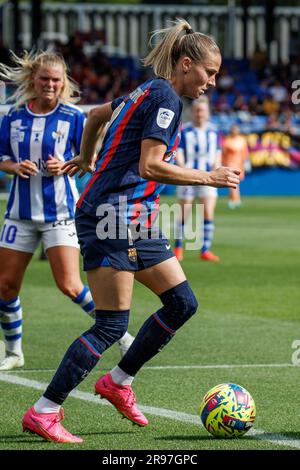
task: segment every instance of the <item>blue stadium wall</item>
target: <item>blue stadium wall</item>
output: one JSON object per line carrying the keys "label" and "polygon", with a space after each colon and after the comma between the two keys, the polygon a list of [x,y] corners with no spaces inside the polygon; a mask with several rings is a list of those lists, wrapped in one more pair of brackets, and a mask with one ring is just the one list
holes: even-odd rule
{"label": "blue stadium wall", "polygon": [[[245,180],[241,182],[241,193],[244,195],[255,195],[262,196],[266,195],[273,196],[293,196],[300,195],[300,170],[293,170],[285,168],[267,168],[263,167],[261,168],[257,168],[246,175]],[[228,191],[223,189],[219,191],[219,195],[225,195]]]}
{"label": "blue stadium wall", "polygon": [[[295,170],[283,168],[277,168],[263,167],[261,168],[256,168],[245,176],[245,180],[241,182],[241,195],[258,196],[300,196],[300,169]],[[174,194],[175,190],[173,186],[167,186],[164,192],[166,194]],[[219,189],[219,195],[223,196],[228,194],[228,190],[224,189]]]}

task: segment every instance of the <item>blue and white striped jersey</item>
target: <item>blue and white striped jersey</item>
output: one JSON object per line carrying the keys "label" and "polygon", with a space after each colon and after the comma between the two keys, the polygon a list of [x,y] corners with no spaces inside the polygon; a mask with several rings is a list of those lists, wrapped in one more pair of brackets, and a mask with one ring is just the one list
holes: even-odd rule
{"label": "blue and white striped jersey", "polygon": [[220,138],[219,133],[213,124],[209,123],[203,128],[195,127],[192,123],[188,123],[183,126],[179,147],[184,153],[185,164],[187,168],[198,169],[206,171],[211,171],[216,161],[217,156],[220,151]]}
{"label": "blue and white striped jersey", "polygon": [[1,122],[0,135],[0,161],[11,159],[17,162],[28,159],[35,163],[39,171],[38,175],[25,179],[15,175],[11,187],[5,218],[19,219],[46,223],[73,218],[75,214],[75,205],[78,198],[78,193],[74,179],[66,175],[52,176],[47,170],[46,164],[49,154],[63,161],[70,160],[80,149],[80,145],[85,119],[84,113],[76,106],[59,102],[55,109],[46,114],[33,114],[26,104],[18,109],[12,108]]}

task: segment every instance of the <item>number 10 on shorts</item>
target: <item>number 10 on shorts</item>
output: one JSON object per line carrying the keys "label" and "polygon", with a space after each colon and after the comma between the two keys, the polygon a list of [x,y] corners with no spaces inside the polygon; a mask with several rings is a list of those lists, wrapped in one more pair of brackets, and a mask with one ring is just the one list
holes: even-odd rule
{"label": "number 10 on shorts", "polygon": [[0,238],[0,242],[4,241],[9,244],[13,244],[15,240],[17,231],[17,227],[14,225],[12,225],[8,227],[6,226],[8,225],[4,224],[1,233]]}

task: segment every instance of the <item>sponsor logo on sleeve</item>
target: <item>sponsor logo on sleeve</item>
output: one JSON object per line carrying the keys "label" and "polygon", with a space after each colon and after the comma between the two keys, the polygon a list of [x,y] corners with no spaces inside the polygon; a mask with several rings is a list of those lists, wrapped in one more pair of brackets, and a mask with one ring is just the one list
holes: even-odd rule
{"label": "sponsor logo on sleeve", "polygon": [[156,120],[158,126],[164,129],[167,129],[171,123],[175,113],[171,110],[164,108],[159,108]]}

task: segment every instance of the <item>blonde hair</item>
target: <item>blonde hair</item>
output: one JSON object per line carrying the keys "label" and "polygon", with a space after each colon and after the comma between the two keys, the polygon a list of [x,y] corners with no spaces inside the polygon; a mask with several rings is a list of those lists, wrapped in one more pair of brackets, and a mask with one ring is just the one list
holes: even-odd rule
{"label": "blonde hair", "polygon": [[207,96],[205,95],[203,95],[198,98],[193,100],[192,105],[192,106],[196,106],[198,104],[206,103],[209,107],[209,100]]}
{"label": "blonde hair", "polygon": [[17,86],[17,88],[13,95],[6,100],[9,101],[14,101],[16,109],[17,108],[29,102],[37,97],[34,89],[33,78],[34,75],[40,67],[45,66],[53,67],[54,66],[61,65],[63,70],[63,77],[64,85],[61,91],[60,100],[64,103],[75,103],[80,100],[80,95],[79,86],[68,76],[66,64],[62,56],[48,49],[49,50],[37,52],[33,50],[29,52],[25,51],[23,56],[19,57],[11,51],[13,66],[8,66],[0,63],[0,78]]}
{"label": "blonde hair", "polygon": [[196,62],[201,62],[205,60],[209,54],[220,54],[220,50],[213,38],[204,34],[197,32],[193,32],[190,24],[185,20],[181,19],[177,19],[173,26],[163,29],[154,31],[151,36],[150,41],[150,46],[153,38],[157,35],[163,35],[162,39],[142,61],[143,65],[152,67],[154,71],[155,75],[167,79],[171,79],[175,67],[180,57],[187,56]]}

